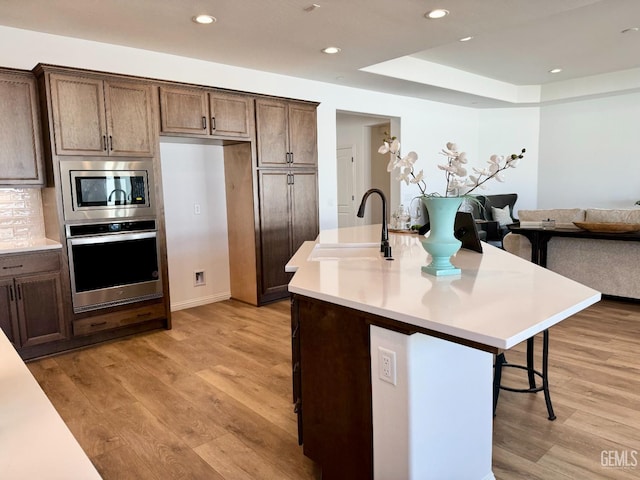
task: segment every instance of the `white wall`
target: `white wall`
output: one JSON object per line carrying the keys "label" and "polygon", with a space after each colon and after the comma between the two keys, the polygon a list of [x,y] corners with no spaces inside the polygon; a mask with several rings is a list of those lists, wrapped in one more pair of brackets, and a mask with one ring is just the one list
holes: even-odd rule
{"label": "white wall", "polygon": [[492,154],[507,155],[520,152],[522,148],[526,148],[525,156],[519,163],[516,168],[505,171],[504,175],[507,180],[503,183],[493,180],[486,183],[486,188],[476,192],[482,194],[518,193],[518,200],[516,204],[516,209],[536,209],[538,204],[537,191],[539,174],[538,167],[539,149],[540,111],[538,107],[523,108],[481,110],[479,114],[479,157],[470,160],[471,164],[481,167],[485,166],[487,161]]}
{"label": "white wall", "polygon": [[[160,148],[164,195],[170,289],[171,309],[178,310],[230,298],[229,261],[223,148],[219,146],[162,142]],[[194,286],[194,271],[204,271],[206,285]],[[200,214],[195,214],[195,204],[200,206]]]}
{"label": "white wall", "polygon": [[594,99],[543,107],[541,113],[540,154],[538,192],[538,207],[545,208],[597,207],[604,208],[634,208],[634,203],[640,199],[640,132],[638,127],[640,116],[640,92],[604,98]]}

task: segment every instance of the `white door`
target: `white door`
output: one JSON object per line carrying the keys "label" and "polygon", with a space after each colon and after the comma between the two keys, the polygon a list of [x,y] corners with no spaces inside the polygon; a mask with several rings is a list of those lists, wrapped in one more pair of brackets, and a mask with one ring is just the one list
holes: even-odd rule
{"label": "white door", "polygon": [[338,210],[338,227],[347,227],[355,225],[356,210],[355,187],[355,166],[354,157],[355,153],[353,147],[341,147],[337,149],[337,176],[338,198],[337,202]]}

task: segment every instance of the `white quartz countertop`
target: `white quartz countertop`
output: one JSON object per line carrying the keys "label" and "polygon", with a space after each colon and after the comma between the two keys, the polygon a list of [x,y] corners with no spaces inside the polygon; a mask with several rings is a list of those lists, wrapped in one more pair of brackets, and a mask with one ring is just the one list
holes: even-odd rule
{"label": "white quartz countertop", "polygon": [[47,238],[40,238],[36,239],[28,239],[0,241],[0,255],[12,253],[24,253],[43,250],[57,249],[61,249],[62,245],[58,242]]}
{"label": "white quartz countertop", "polygon": [[286,266],[286,271],[296,271],[289,285],[290,292],[371,313],[469,341],[501,349],[508,349],[600,300],[601,296],[599,292],[483,242],[483,254],[462,249],[452,259],[453,264],[463,270],[459,276],[435,277],[421,272],[421,266],[429,264],[428,255],[421,245],[418,234],[389,234],[394,261],[388,261],[381,257],[311,259],[311,254],[318,243],[324,246],[370,246],[380,242],[381,225],[374,225],[322,231],[315,242],[305,242]]}
{"label": "white quartz countertop", "polygon": [[0,477],[4,480],[92,480],[101,478],[97,471],[23,362],[0,329]]}

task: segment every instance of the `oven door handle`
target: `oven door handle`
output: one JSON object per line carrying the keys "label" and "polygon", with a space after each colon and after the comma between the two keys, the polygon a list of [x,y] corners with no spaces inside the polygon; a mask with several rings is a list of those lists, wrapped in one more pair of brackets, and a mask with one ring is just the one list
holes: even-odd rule
{"label": "oven door handle", "polygon": [[69,238],[68,241],[70,245],[83,245],[101,243],[109,243],[133,240],[138,240],[158,237],[156,231],[152,231],[153,232],[118,233],[102,235],[94,235],[85,237]]}

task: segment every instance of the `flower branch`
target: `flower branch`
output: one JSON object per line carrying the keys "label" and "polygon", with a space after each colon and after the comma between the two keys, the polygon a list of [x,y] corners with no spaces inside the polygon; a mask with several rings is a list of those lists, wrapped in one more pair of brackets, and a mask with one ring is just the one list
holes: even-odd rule
{"label": "flower branch", "polygon": [[[512,154],[508,156],[492,155],[487,162],[488,166],[483,169],[473,168],[474,175],[468,175],[466,166],[468,162],[466,152],[459,152],[456,144],[449,142],[440,153],[447,158],[446,164],[438,165],[438,169],[445,171],[445,197],[455,196],[467,195],[479,188],[484,188],[484,184],[489,180],[494,178],[498,181],[504,182],[503,172],[509,168],[515,168],[520,160],[524,157],[525,151],[524,147],[519,154]],[[415,184],[420,189],[422,196],[440,196],[436,193],[426,194],[427,187],[422,170],[415,174],[414,165],[419,156],[413,151],[403,157],[400,152],[400,144],[396,137],[392,137],[384,142],[377,152],[392,155],[386,170],[390,172],[397,169],[399,173],[395,179],[405,181],[406,185]]]}

